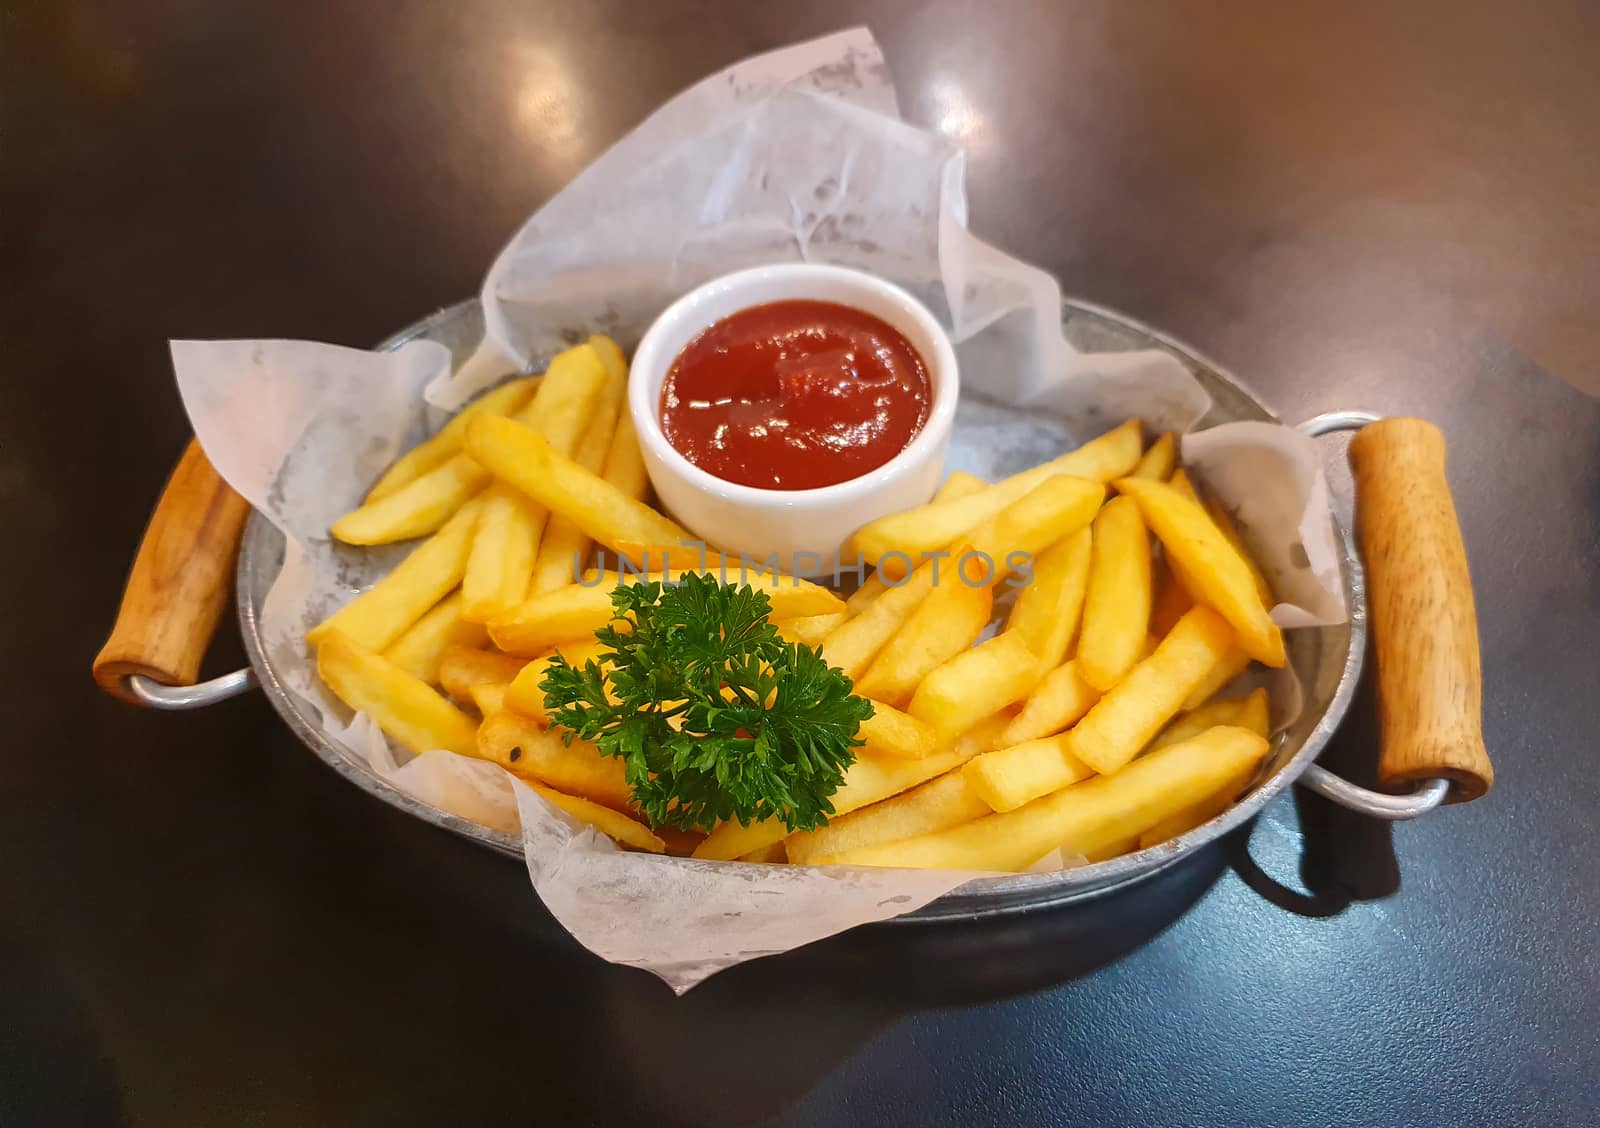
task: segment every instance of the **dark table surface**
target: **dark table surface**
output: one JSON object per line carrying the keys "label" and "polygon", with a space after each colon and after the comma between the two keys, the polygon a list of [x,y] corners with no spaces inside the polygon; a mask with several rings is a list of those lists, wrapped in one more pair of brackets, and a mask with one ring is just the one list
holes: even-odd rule
{"label": "dark table surface", "polygon": [[[1600,720],[1600,402],[1577,389],[1600,373],[1600,10],[1591,4],[715,3],[545,2],[245,4],[10,1],[0,15],[0,351],[6,371],[0,426],[0,609],[6,760],[0,797],[0,1124],[592,1123],[1584,1123],[1600,1104],[1600,788],[1594,755]],[[191,716],[138,712],[96,694],[87,675],[147,513],[187,436],[165,353],[167,336],[295,336],[363,346],[478,287],[483,269],[520,220],[669,94],[739,57],[863,21],[881,38],[908,117],[965,134],[975,230],[1057,272],[1067,290],[1162,326],[1230,367],[1290,419],[1344,406],[1423,415],[1442,424],[1480,602],[1487,738],[1500,772],[1491,797],[1390,831],[1297,796],[1272,805],[1243,838],[1113,900],[988,927],[866,930],[728,972],[680,1000],[644,973],[605,966],[569,941],[533,898],[521,868],[376,804],[319,764],[254,696]],[[1372,760],[1371,700],[1363,698],[1329,757],[1351,772]],[[219,672],[240,660],[230,627],[212,659]]]}

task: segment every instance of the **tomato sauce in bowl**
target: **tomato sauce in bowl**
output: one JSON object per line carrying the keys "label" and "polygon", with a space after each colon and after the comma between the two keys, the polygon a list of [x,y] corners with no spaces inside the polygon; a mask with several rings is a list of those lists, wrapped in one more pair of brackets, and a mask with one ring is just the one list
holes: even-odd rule
{"label": "tomato sauce in bowl", "polygon": [[879,317],[845,305],[819,300],[783,300],[742,309],[710,325],[689,341],[674,359],[661,388],[659,417],[665,440],[692,464],[724,481],[769,490],[810,490],[855,479],[890,462],[913,441],[929,417],[933,395],[926,363],[905,336]]}

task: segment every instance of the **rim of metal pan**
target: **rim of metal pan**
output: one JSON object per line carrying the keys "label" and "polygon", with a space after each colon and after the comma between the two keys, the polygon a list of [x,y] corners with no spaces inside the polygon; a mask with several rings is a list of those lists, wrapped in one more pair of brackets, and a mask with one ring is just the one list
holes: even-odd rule
{"label": "rim of metal pan", "polygon": [[[972,919],[1035,910],[1095,897],[1144,879],[1194,853],[1247,821],[1311,767],[1346,712],[1358,681],[1365,649],[1366,601],[1363,571],[1349,529],[1335,512],[1334,522],[1350,622],[1342,626],[1290,632],[1290,656],[1305,694],[1299,720],[1277,739],[1268,768],[1250,792],[1223,814],[1173,840],[1109,860],[1062,871],[977,878],[898,921],[909,922]],[[284,686],[262,644],[258,619],[261,602],[282,564],[282,536],[259,514],[251,513],[237,565],[238,616],[248,657],[270,702],[292,731],[337,773],[394,808],[504,854],[521,858],[520,837],[485,826],[424,803],[390,785],[328,738],[317,723],[315,711]],[[1213,407],[1201,426],[1242,419],[1282,422],[1244,384],[1196,351],[1118,312],[1071,298],[1062,303],[1063,330],[1074,345],[1085,351],[1123,351],[1156,347],[1174,356],[1192,372],[1213,398]],[[482,318],[479,301],[471,299],[440,310],[390,337],[377,347],[391,350],[419,337],[447,344],[459,364],[481,340]]]}

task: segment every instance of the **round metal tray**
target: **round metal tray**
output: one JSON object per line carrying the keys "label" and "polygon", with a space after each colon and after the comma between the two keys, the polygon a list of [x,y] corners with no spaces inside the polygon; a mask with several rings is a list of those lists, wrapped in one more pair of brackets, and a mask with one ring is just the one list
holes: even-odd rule
{"label": "round metal tray", "polygon": [[[1366,605],[1361,567],[1349,531],[1335,518],[1349,620],[1345,625],[1288,632],[1289,659],[1304,689],[1304,706],[1296,722],[1277,737],[1271,757],[1254,787],[1228,811],[1177,839],[1103,862],[1051,873],[1000,876],[972,881],[899,921],[968,919],[1040,908],[1092,897],[1146,878],[1244,823],[1284,789],[1311,769],[1318,791],[1381,817],[1407,817],[1433,806],[1427,795],[1392,800],[1351,786],[1312,765],[1348,707],[1362,664],[1366,625]],[[521,858],[521,839],[430,806],[391,786],[324,734],[313,710],[283,686],[264,651],[258,629],[258,614],[283,558],[282,535],[259,514],[252,514],[243,540],[237,568],[237,603],[244,642],[255,673],[273,706],[304,743],[345,778],[395,808],[505,854]],[[1171,354],[1198,379],[1214,402],[1201,427],[1237,420],[1279,420],[1238,381],[1199,354],[1126,317],[1080,301],[1066,301],[1062,308],[1062,327],[1069,341],[1082,351],[1126,351],[1156,348]],[[458,366],[482,340],[483,321],[477,300],[448,307],[392,336],[378,348],[391,349],[418,338],[448,346]],[[974,401],[958,416],[954,446],[981,451],[983,430],[1010,416],[1017,425],[1028,419],[1019,409]],[[1023,467],[1005,465],[1007,454],[997,452],[992,472],[1007,473]],[[241,673],[230,690],[248,686],[248,673]]]}

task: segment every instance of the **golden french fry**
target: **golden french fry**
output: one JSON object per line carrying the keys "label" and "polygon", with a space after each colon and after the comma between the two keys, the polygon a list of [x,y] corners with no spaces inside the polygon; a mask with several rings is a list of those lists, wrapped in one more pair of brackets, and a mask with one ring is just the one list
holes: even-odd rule
{"label": "golden french fry", "polygon": [[[532,501],[505,482],[497,482],[488,489],[463,581],[464,615],[481,623],[518,605],[537,587],[532,583],[550,525],[557,523],[544,507]],[[572,455],[596,420],[608,438],[612,423],[602,416],[614,415],[620,394],[595,348],[585,345],[563,351],[552,360],[535,395],[516,420],[538,431],[556,454]],[[565,582],[572,582],[573,564],[569,554],[565,562]]]}
{"label": "golden french fry", "polygon": [[[969,496],[988,488],[988,483],[972,474],[957,470],[950,474],[934,495],[932,502],[954,500]],[[846,601],[847,610],[850,615],[858,615],[890,586],[881,574],[874,572],[872,576],[868,577]]]}
{"label": "golden french fry", "polygon": [[1150,620],[1150,629],[1153,634],[1164,637],[1182,616],[1193,606],[1194,602],[1187,589],[1173,571],[1169,563],[1163,559],[1159,566],[1153,566],[1154,590]]}
{"label": "golden french fry", "polygon": [[591,638],[586,641],[563,643],[557,651],[529,661],[515,674],[506,692],[505,703],[507,708],[523,716],[534,720],[542,726],[550,722],[541,684],[554,658],[558,654],[566,658],[570,664],[581,668],[591,661],[600,662],[603,655],[609,652],[607,647],[595,639]]}
{"label": "golden french fry", "polygon": [[874,701],[874,715],[860,724],[859,735],[864,742],[861,754],[906,759],[919,759],[932,753],[938,749],[938,737],[932,728],[896,708]]}
{"label": "golden french fry", "polygon": [[979,552],[988,558],[994,580],[1020,566],[1027,557],[1087,524],[1104,494],[1103,485],[1074,478],[1056,477],[1047,480],[974,530],[967,542],[973,553],[963,564],[963,552],[939,554],[919,565],[908,577],[902,578],[883,572],[887,588],[858,615],[846,620],[823,641],[823,651],[831,664],[857,680],[937,583],[979,579],[985,566]]}
{"label": "golden french fry", "polygon": [[1230,725],[1249,729],[1266,738],[1270,736],[1268,712],[1269,705],[1267,691],[1263,688],[1258,688],[1245,698],[1211,701],[1176,718],[1148,745],[1146,752],[1187,740],[1205,730],[1220,725]]}
{"label": "golden french fry", "polygon": [[466,754],[475,750],[475,727],[470,718],[424,682],[371,651],[364,649],[342,633],[334,631],[325,634],[317,647],[317,668],[320,679],[350,708],[367,714],[384,733],[415,753],[439,749]]}
{"label": "golden french fry", "polygon": [[625,405],[620,413],[607,454],[602,475],[605,481],[625,496],[642,502],[649,492],[650,483],[631,416]]}
{"label": "golden french fry", "polygon": [[765,864],[783,864],[788,862],[787,850],[784,841],[779,841],[761,849],[756,850],[741,856],[736,860],[741,862]]}
{"label": "golden french fry", "polygon": [[968,583],[956,569],[949,569],[942,583],[936,584],[879,653],[857,683],[856,693],[901,709],[906,705],[923,679],[933,670],[970,647],[989,622],[993,600],[992,582],[979,585]]}
{"label": "golden french fry", "polygon": [[1100,692],[1083,680],[1078,673],[1075,661],[1070,661],[1049,671],[1025,700],[1021,710],[1000,738],[1000,746],[1014,745],[1062,732],[1081,719],[1100,698]]}
{"label": "golden french fry", "polygon": [[907,712],[930,725],[946,739],[957,736],[982,719],[1025,697],[1041,678],[1037,659],[1020,636],[1007,632],[961,653],[928,674],[915,692]]}
{"label": "golden french fry", "polygon": [[1168,484],[1184,496],[1197,504],[1201,504],[1201,498],[1192,481],[1184,468],[1179,466],[1168,480]]}
{"label": "golden french fry", "polygon": [[[855,533],[851,542],[855,550],[879,568],[886,553],[904,553],[914,564],[925,553],[939,550],[966,536],[969,532],[1055,475],[1064,475],[1104,483],[1127,473],[1137,465],[1141,452],[1140,426],[1138,420],[1130,420],[1118,428],[1051,461],[963,497],[937,501],[873,521]],[[1074,531],[1066,528],[1061,535]]]}
{"label": "golden french fry", "polygon": [[[960,766],[983,749],[1009,718],[1002,713],[982,720],[968,735],[920,759],[860,757],[846,771],[844,782],[831,797],[834,818],[880,802]],[[719,824],[694,852],[694,857],[711,860],[732,860],[787,837],[790,833],[776,817],[747,825],[732,821]]]}
{"label": "golden french fry", "polygon": [[490,650],[457,646],[448,649],[443,656],[439,668],[440,683],[446,692],[458,700],[469,700],[473,686],[483,684],[509,684],[527,663],[527,659]]}
{"label": "golden french fry", "polygon": [[1270,586],[1256,561],[1249,551],[1229,513],[1219,500],[1213,499],[1203,506],[1217,528],[1237,552],[1249,569],[1258,594],[1264,606],[1270,609],[1275,601]]}
{"label": "golden french fry", "polygon": [[1079,675],[1103,693],[1123,678],[1136,661],[1149,629],[1151,609],[1151,560],[1149,536],[1136,502],[1120,496],[1108,502],[1093,522],[1093,556],[1084,603],[1082,629],[1076,655]]}
{"label": "golden french fry", "polygon": [[417,547],[388,574],[312,630],[306,638],[314,646],[330,632],[340,631],[361,647],[379,653],[406,632],[461,581],[471,541],[471,535],[481,507],[475,500],[462,507],[439,532]]}
{"label": "golden french fry", "polygon": [[467,423],[478,414],[511,416],[521,409],[532,396],[539,382],[539,377],[523,377],[508,382],[486,392],[463,408],[434,435],[395,461],[366,495],[363,503],[369,505],[380,500],[441,465],[460,452]]}
{"label": "golden french fry", "polygon": [[951,771],[898,795],[834,819],[816,830],[796,832],[786,839],[788,860],[794,864],[808,864],[809,860],[857,848],[922,835],[991,814],[989,806],[971,789],[960,770]]}
{"label": "golden french fry", "polygon": [[1196,601],[1216,609],[1237,630],[1239,643],[1253,658],[1278,669],[1287,663],[1282,631],[1273,623],[1256,587],[1251,566],[1221,532],[1204,509],[1167,484],[1140,479],[1122,479],[1116,487],[1137,502],[1148,528],[1159,538],[1169,561],[1173,564]]}
{"label": "golden french fry", "polygon": [[487,629],[480,624],[469,622],[461,615],[461,595],[458,591],[440,602],[418,620],[383,651],[383,656],[407,672],[430,684],[437,684],[440,661],[446,649],[452,646],[480,647],[488,641]]}
{"label": "golden french fry", "polygon": [[[567,448],[556,441],[548,427],[539,428],[551,442],[552,449],[573,459],[578,465],[595,474],[602,476],[617,427],[617,421],[624,408],[628,374],[627,363],[616,343],[599,335],[590,338],[589,347],[603,362],[604,380],[584,432]],[[568,517],[557,515],[551,517],[542,539],[528,592],[535,594],[551,590],[572,582],[589,550],[591,539]]]}
{"label": "golden french fry", "polygon": [[[489,634],[499,648],[509,653],[533,657],[561,643],[588,638],[611,620],[614,609],[610,594],[616,583],[603,580],[593,585],[575,584],[533,597],[511,611],[490,621]],[[768,596],[773,620],[792,619],[841,612],[844,603],[830,591],[814,583],[787,576],[748,573],[736,578]],[[640,577],[626,575],[619,582],[639,582]],[[670,572],[666,577],[673,581],[685,573]]]}
{"label": "golden french fry", "polygon": [[1007,619],[1006,630],[1019,633],[1045,669],[1056,667],[1063,661],[1077,632],[1085,597],[1092,555],[1092,528],[1087,526],[1049,547],[1032,562],[1032,580],[1020,592]]}
{"label": "golden french fry", "polygon": [[551,786],[565,793],[583,797],[619,811],[628,810],[631,800],[622,760],[603,756],[593,744],[578,738],[566,745],[563,733],[545,730],[514,712],[504,711],[486,715],[478,730],[473,755],[497,763],[519,777]]}
{"label": "golden french fry", "polygon": [[480,715],[485,717],[501,711],[505,708],[505,696],[509,687],[508,683],[480,683],[470,687],[469,695]]}
{"label": "golden french fry", "polygon": [[1129,853],[1140,846],[1140,840],[1142,836],[1134,835],[1121,838],[1098,847],[1093,851],[1084,855],[1087,862],[1092,863],[1103,861]]}
{"label": "golden french fry", "polygon": [[828,634],[845,620],[848,615],[844,612],[804,617],[774,622],[780,636],[787,641],[818,648]]}
{"label": "golden french fry", "polygon": [[1200,826],[1228,810],[1240,796],[1259,767],[1252,763],[1235,776],[1224,782],[1215,792],[1192,805],[1162,820],[1138,835],[1138,848],[1146,848],[1168,841]]}
{"label": "golden french fry", "polygon": [[640,850],[659,854],[665,851],[665,843],[643,823],[615,810],[579,796],[570,795],[540,784],[529,782],[529,787],[554,805],[580,821],[592,826],[621,844]]}
{"label": "golden french fry", "polygon": [[1070,751],[1069,732],[996,749],[976,757],[961,769],[970,786],[995,812],[1012,810],[1043,795],[1087,778],[1095,772]]}
{"label": "golden french fry", "polygon": [[1094,777],[1012,810],[913,838],[843,851],[811,862],[821,863],[971,870],[1021,871],[1055,848],[1092,857],[1184,810],[1262,760],[1268,749],[1267,741],[1246,729],[1220,726],[1184,742],[1148,754],[1115,775]]}
{"label": "golden french fry", "polygon": [[1182,709],[1186,711],[1198,708],[1220,691],[1251,664],[1251,658],[1236,642],[1213,666],[1206,676],[1190,693],[1182,704]]}
{"label": "golden french fry", "polygon": [[465,449],[495,475],[554,513],[571,518],[592,540],[613,548],[622,543],[674,545],[692,539],[688,532],[648,506],[551,449],[541,435],[510,420],[482,416],[468,424]]}
{"label": "golden french fry", "polygon": [[1198,606],[1185,615],[1149,657],[1141,661],[1068,732],[1068,750],[1100,774],[1113,774],[1134,758],[1178,711],[1186,698],[1233,642],[1236,634],[1220,615],[1208,608]]}
{"label": "golden french fry", "polygon": [[1172,473],[1176,464],[1176,437],[1171,431],[1161,435],[1144,454],[1140,461],[1129,476],[1160,481],[1166,481]]}
{"label": "golden french fry", "polygon": [[[466,454],[457,454],[442,464],[374,503],[366,504],[338,519],[329,530],[336,539],[351,545],[378,545],[419,537],[437,531],[489,482],[489,474]],[[476,418],[500,418],[492,416],[480,416]]]}

